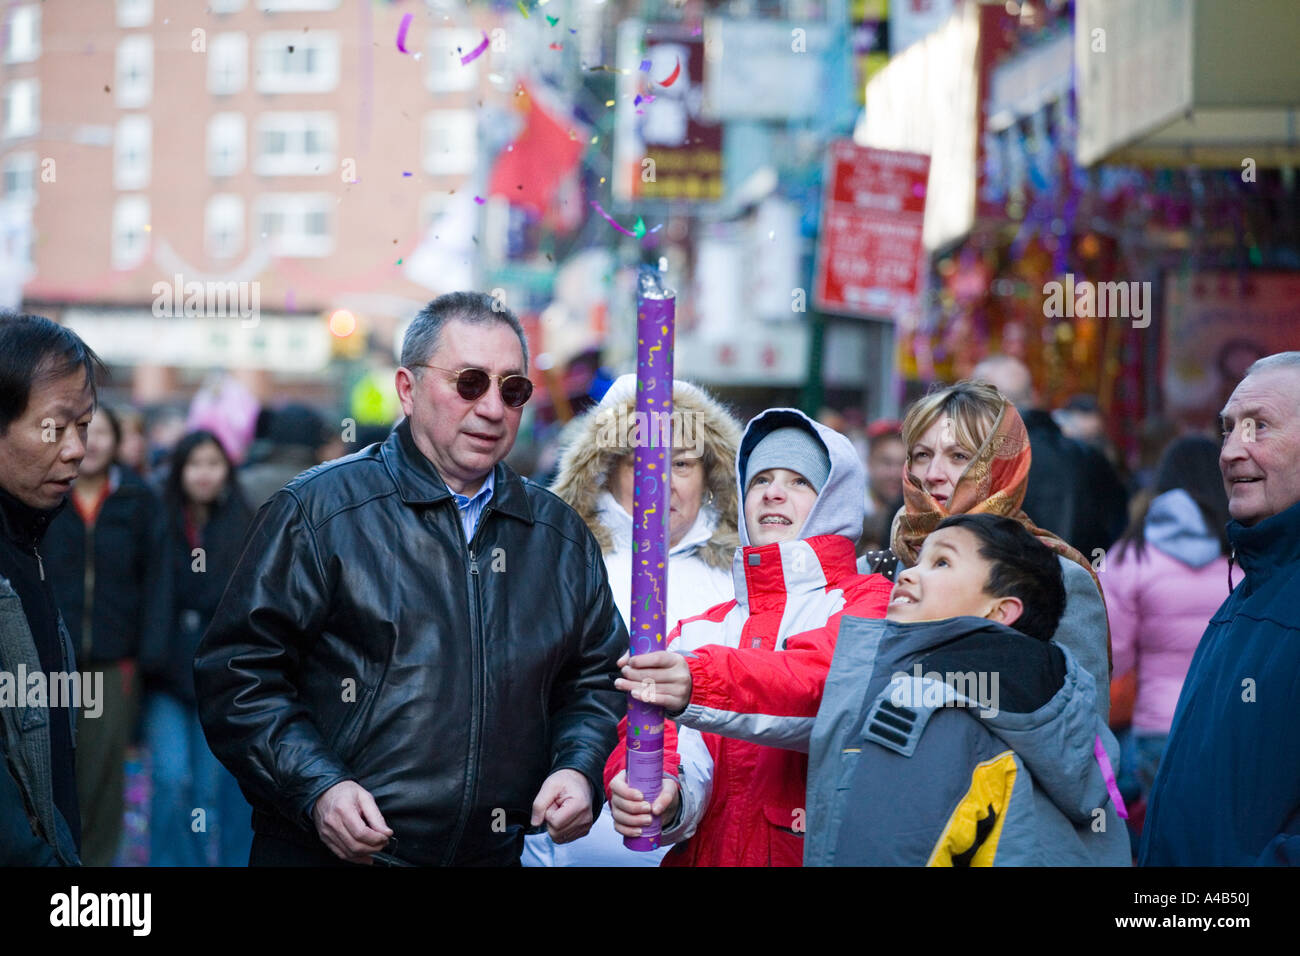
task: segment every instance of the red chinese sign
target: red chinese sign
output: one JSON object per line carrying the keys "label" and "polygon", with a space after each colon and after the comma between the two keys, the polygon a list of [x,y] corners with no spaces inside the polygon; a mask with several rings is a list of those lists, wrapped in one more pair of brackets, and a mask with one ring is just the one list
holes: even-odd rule
{"label": "red chinese sign", "polygon": [[930,159],[927,155],[863,148],[845,140],[833,142],[826,176],[814,282],[814,305],[823,311],[891,319],[910,306],[918,292],[924,256],[922,233]]}

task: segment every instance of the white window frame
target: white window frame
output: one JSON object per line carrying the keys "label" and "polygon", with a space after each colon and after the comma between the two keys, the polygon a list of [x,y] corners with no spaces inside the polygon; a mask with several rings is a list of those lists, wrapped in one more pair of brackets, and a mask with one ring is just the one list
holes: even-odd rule
{"label": "white window frame", "polygon": [[208,45],[207,90],[214,95],[227,95],[240,92],[246,87],[248,68],[248,35],[241,32],[222,32],[214,35]]}
{"label": "white window frame", "polygon": [[[0,177],[0,186],[3,186],[5,200],[24,201],[34,201],[36,197],[36,187],[39,162],[37,153],[24,151],[11,153],[4,157]],[[8,182],[11,176],[27,182],[13,189]]]}
{"label": "white window frame", "polygon": [[114,188],[121,190],[134,190],[146,188],[151,182],[152,119],[146,114],[129,114],[119,118],[114,137]]}
{"label": "white window frame", "polygon": [[[5,139],[17,138],[36,134],[40,128],[40,84],[37,78],[24,78],[11,81],[5,86],[3,97],[3,135]],[[19,116],[13,105],[18,101],[25,101],[23,115]]]}
{"label": "white window frame", "polygon": [[206,132],[206,166],[208,174],[215,177],[233,176],[244,170],[246,159],[246,120],[244,114],[237,112],[219,112],[209,116]]}
{"label": "white window frame", "polygon": [[116,0],[116,23],[118,27],[127,28],[148,26],[152,22],[153,14],[153,0]]}
{"label": "white window frame", "polygon": [[477,115],[472,109],[434,111],[426,114],[422,127],[421,157],[423,170],[430,175],[460,175],[475,172],[477,160]]}
{"label": "white window frame", "polygon": [[[258,197],[255,206],[255,227],[258,240],[265,243],[271,255],[286,258],[321,258],[330,256],[334,250],[334,232],[337,197],[329,193],[267,193]],[[313,213],[325,215],[327,228],[325,235],[312,234],[307,231],[308,220]],[[270,233],[265,227],[265,216],[273,211],[284,217],[286,226],[277,234]]]}
{"label": "white window frame", "polygon": [[[325,30],[305,34],[300,31],[273,31],[258,36],[256,88],[259,93],[322,93],[334,91],[338,87],[340,64],[340,46],[338,32]],[[309,51],[314,52],[315,69],[310,72],[305,71]],[[283,69],[289,62],[295,66],[293,70]],[[288,52],[288,47],[293,47],[293,53]]]}
{"label": "white window frame", "polygon": [[[147,107],[152,99],[154,65],[152,36],[147,34],[130,34],[120,40],[116,51],[114,91],[116,104],[119,108],[132,109]],[[134,66],[136,77],[132,80],[129,74]]]}
{"label": "white window frame", "polygon": [[477,31],[451,28],[431,30],[427,53],[428,61],[425,77],[426,88],[432,92],[467,91],[477,89],[479,82],[478,68],[482,58],[463,65],[460,57],[472,50],[482,42],[482,33]]}
{"label": "white window frame", "polygon": [[[211,196],[205,205],[204,224],[204,241],[206,254],[213,259],[228,259],[237,256],[243,249],[246,229],[244,200],[239,194],[221,193]],[[234,238],[225,240],[226,235]]]}
{"label": "white window frame", "polygon": [[148,255],[150,244],[150,231],[146,228],[150,223],[150,203],[147,197],[137,194],[118,196],[113,209],[111,232],[111,255],[112,267],[117,270],[128,270],[142,263]]}
{"label": "white window frame", "polygon": [[[5,38],[4,63],[32,62],[39,58],[41,51],[41,7],[36,4],[29,4],[9,9],[5,24]],[[27,46],[16,48],[15,39],[20,34],[15,31],[15,26],[24,18],[28,22],[25,39]]]}
{"label": "white window frame", "polygon": [[[253,172],[263,176],[296,175],[325,175],[333,172],[337,165],[338,125],[336,115],[328,111],[262,112],[257,118],[254,136],[256,145]],[[284,134],[287,149],[280,153],[268,153],[265,149],[264,136],[273,132]],[[314,153],[306,152],[308,132],[315,132],[323,142],[324,150]]]}

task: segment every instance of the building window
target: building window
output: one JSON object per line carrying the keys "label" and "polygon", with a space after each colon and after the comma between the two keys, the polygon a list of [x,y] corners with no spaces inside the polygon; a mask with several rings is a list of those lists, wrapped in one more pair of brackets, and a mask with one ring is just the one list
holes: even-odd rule
{"label": "building window", "polygon": [[153,12],[153,0],[117,0],[116,25],[125,28],[148,26],[152,20]]}
{"label": "building window", "polygon": [[243,9],[244,5],[244,0],[209,0],[209,7],[211,11],[216,14],[225,14],[237,12]]}
{"label": "building window", "polygon": [[332,224],[332,212],[337,199],[329,194],[282,194],[265,194],[257,200],[256,220],[258,233],[272,255],[284,257],[325,257],[333,253]]}
{"label": "building window", "polygon": [[445,110],[427,114],[424,121],[423,166],[426,172],[435,175],[453,175],[473,172],[476,166],[477,138],[476,115],[470,110]]}
{"label": "building window", "polygon": [[153,57],[153,41],[150,35],[129,35],[121,40],[117,48],[116,63],[115,101],[119,108],[141,108],[149,105],[152,95]]}
{"label": "building window", "polygon": [[246,123],[243,114],[235,112],[214,113],[209,119],[207,127],[207,168],[209,175],[220,177],[234,175],[243,170],[245,162],[246,140]]}
{"label": "building window", "polygon": [[335,146],[337,139],[337,122],[334,114],[327,112],[270,112],[259,115],[257,122],[257,155],[253,170],[260,175],[318,175],[332,173],[336,167]]}
{"label": "building window", "polygon": [[23,152],[25,153],[13,153],[5,157],[3,164],[3,191],[5,199],[22,200],[31,200],[35,198],[37,158],[35,153]]}
{"label": "building window", "polygon": [[145,188],[149,184],[151,172],[151,118],[144,115],[128,115],[120,118],[117,125],[114,148],[114,187],[120,190],[133,190]]}
{"label": "building window", "polygon": [[214,36],[209,45],[208,54],[208,89],[210,93],[220,95],[237,93],[244,89],[247,75],[248,39],[245,33],[221,33]]}
{"label": "building window", "polygon": [[141,195],[119,196],[114,207],[112,222],[112,265],[114,269],[123,270],[133,268],[144,260],[148,249],[150,216],[150,201]]}
{"label": "building window", "polygon": [[242,250],[244,239],[244,203],[240,196],[233,194],[218,194],[209,199],[205,208],[205,249],[211,258],[232,258]]}
{"label": "building window", "polygon": [[40,38],[41,8],[35,4],[13,8],[10,12],[5,25],[4,60],[8,63],[30,62],[36,60],[41,53]]}
{"label": "building window", "polygon": [[339,43],[337,33],[330,31],[307,34],[291,31],[263,33],[258,39],[257,78],[257,91],[265,93],[306,93],[329,92],[337,87],[339,76]]}
{"label": "building window", "polygon": [[473,31],[454,29],[434,29],[430,36],[426,85],[429,90],[435,92],[460,91],[476,89],[478,82],[478,69],[480,60],[476,59],[468,64],[461,64],[461,56],[472,50],[481,42],[482,34]]}
{"label": "building window", "polygon": [[39,129],[39,82],[35,79],[14,80],[5,87],[4,98],[3,134],[6,139],[36,134]]}

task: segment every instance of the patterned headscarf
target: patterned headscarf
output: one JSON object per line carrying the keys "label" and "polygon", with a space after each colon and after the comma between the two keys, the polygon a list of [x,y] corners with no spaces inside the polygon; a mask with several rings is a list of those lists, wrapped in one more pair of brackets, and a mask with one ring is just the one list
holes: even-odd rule
{"label": "patterned headscarf", "polygon": [[949,515],[987,513],[1013,518],[1052,550],[1087,569],[1100,589],[1100,583],[1092,566],[1079,552],[1059,537],[1036,526],[1022,510],[1031,459],[1031,449],[1025,426],[1014,405],[1006,401],[993,429],[958,480],[946,507],[931,496],[905,466],[903,489],[904,506],[895,517],[891,533],[891,546],[906,567],[916,565],[923,541]]}

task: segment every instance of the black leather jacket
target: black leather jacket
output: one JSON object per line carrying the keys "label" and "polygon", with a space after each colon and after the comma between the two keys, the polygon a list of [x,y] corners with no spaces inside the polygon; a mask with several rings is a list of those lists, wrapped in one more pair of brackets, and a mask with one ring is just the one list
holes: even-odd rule
{"label": "black leather jacket", "polygon": [[510,864],[518,861],[534,798],[547,775],[561,768],[576,768],[593,786],[593,814],[599,812],[602,774],[626,700],[612,685],[629,638],[609,588],[599,546],[575,512],[555,496],[498,463],[492,497],[468,546],[452,494],[414,443],[405,421],[383,442],[300,475],[261,508],[231,582],[199,647],[194,666],[201,721],[215,754],[234,773],[254,808],[254,830],[320,846],[309,810],[326,788],[353,779],[373,795],[395,838],[385,852],[412,864]]}

